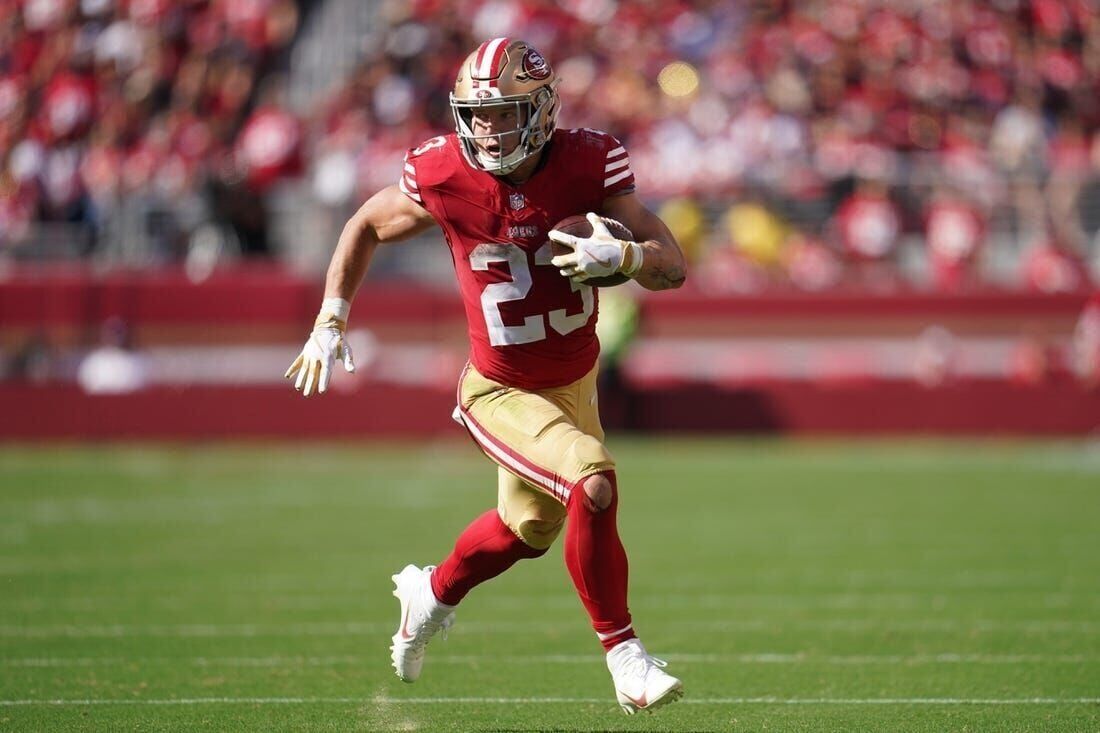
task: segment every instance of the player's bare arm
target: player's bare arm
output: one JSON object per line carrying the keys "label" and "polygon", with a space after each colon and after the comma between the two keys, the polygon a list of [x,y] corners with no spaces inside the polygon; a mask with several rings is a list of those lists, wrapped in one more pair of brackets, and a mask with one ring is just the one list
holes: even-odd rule
{"label": "player's bare arm", "polygon": [[632,256],[642,256],[640,265],[635,262],[624,262],[622,269],[628,271],[636,270],[631,277],[648,290],[674,289],[682,286],[686,278],[686,260],[675,238],[663,221],[648,209],[633,192],[606,198],[599,214],[620,222],[632,232],[638,245],[638,250],[630,249]]}
{"label": "player's bare arm", "polygon": [[355,371],[353,355],[345,334],[351,302],[365,274],[377,244],[400,241],[425,230],[436,223],[431,214],[404,195],[394,184],[381,190],[364,203],[345,225],[329,265],[326,280],[325,296],[311,334],[302,350],[285,374],[286,378],[295,380],[294,387],[306,397],[326,391],[336,359],[340,360],[348,372]]}
{"label": "player's bare arm", "polygon": [[435,221],[430,213],[403,194],[397,185],[391,185],[379,191],[364,203],[345,225],[329,265],[326,278],[325,297],[351,301],[364,277],[377,244],[401,241],[424,231],[434,225]]}
{"label": "player's bare arm", "polygon": [[[601,215],[590,211],[586,216],[591,227],[590,236],[581,236],[558,229],[551,230],[548,236],[554,242],[571,250],[557,255],[551,261],[563,275],[577,283],[618,274],[634,279],[647,289],[661,290],[681,287],[686,277],[686,262],[674,237],[662,221],[642,204],[631,191],[606,198],[600,208]],[[626,227],[634,239],[626,240],[624,232],[612,233],[616,223]]]}

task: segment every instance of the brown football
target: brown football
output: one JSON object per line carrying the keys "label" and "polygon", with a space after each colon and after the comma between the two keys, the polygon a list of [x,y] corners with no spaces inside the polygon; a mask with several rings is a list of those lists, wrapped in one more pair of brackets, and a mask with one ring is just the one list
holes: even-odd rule
{"label": "brown football", "polygon": [[[557,223],[553,228],[578,237],[590,237],[592,233],[592,226],[584,215],[574,215],[566,218]],[[631,278],[621,273],[617,273],[610,276],[591,278],[584,281],[587,285],[600,288],[612,287],[628,282]],[[609,220],[608,227],[613,236],[619,239],[632,241],[635,237],[626,226],[614,220]],[[570,252],[571,248],[556,242],[551,241],[552,255],[556,256]]]}

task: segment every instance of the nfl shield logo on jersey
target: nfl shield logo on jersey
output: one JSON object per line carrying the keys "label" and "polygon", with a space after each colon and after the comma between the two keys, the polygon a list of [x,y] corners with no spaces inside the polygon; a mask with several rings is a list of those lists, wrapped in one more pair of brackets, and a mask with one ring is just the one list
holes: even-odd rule
{"label": "nfl shield logo on jersey", "polygon": [[509,198],[509,202],[512,209],[517,211],[525,207],[526,203],[524,196],[521,193],[515,192],[510,194]]}

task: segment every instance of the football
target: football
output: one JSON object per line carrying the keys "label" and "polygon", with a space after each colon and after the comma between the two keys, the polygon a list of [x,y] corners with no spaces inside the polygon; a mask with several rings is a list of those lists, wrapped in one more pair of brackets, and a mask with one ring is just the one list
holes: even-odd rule
{"label": "football", "polygon": [[[566,218],[557,223],[553,228],[560,231],[579,237],[588,237],[592,235],[592,226],[584,215],[574,215]],[[630,281],[629,277],[621,273],[617,273],[609,276],[590,278],[583,282],[588,286],[602,288],[617,286]],[[624,240],[633,240],[634,236],[628,228],[616,220],[608,220],[608,228],[614,237]],[[556,256],[572,252],[570,247],[551,241],[552,255]]]}

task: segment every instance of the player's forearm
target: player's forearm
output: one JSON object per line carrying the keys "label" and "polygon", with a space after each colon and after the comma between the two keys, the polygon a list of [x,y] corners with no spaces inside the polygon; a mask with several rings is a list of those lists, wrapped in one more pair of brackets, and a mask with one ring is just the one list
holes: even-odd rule
{"label": "player's forearm", "polygon": [[327,271],[325,293],[325,298],[340,298],[351,303],[365,275],[374,251],[378,244],[378,237],[371,225],[356,215],[347,222],[342,232]]}
{"label": "player's forearm", "polygon": [[678,246],[673,242],[664,242],[657,240],[637,242],[642,259],[640,269],[631,277],[643,287],[654,291],[679,288],[686,280],[686,262]]}

